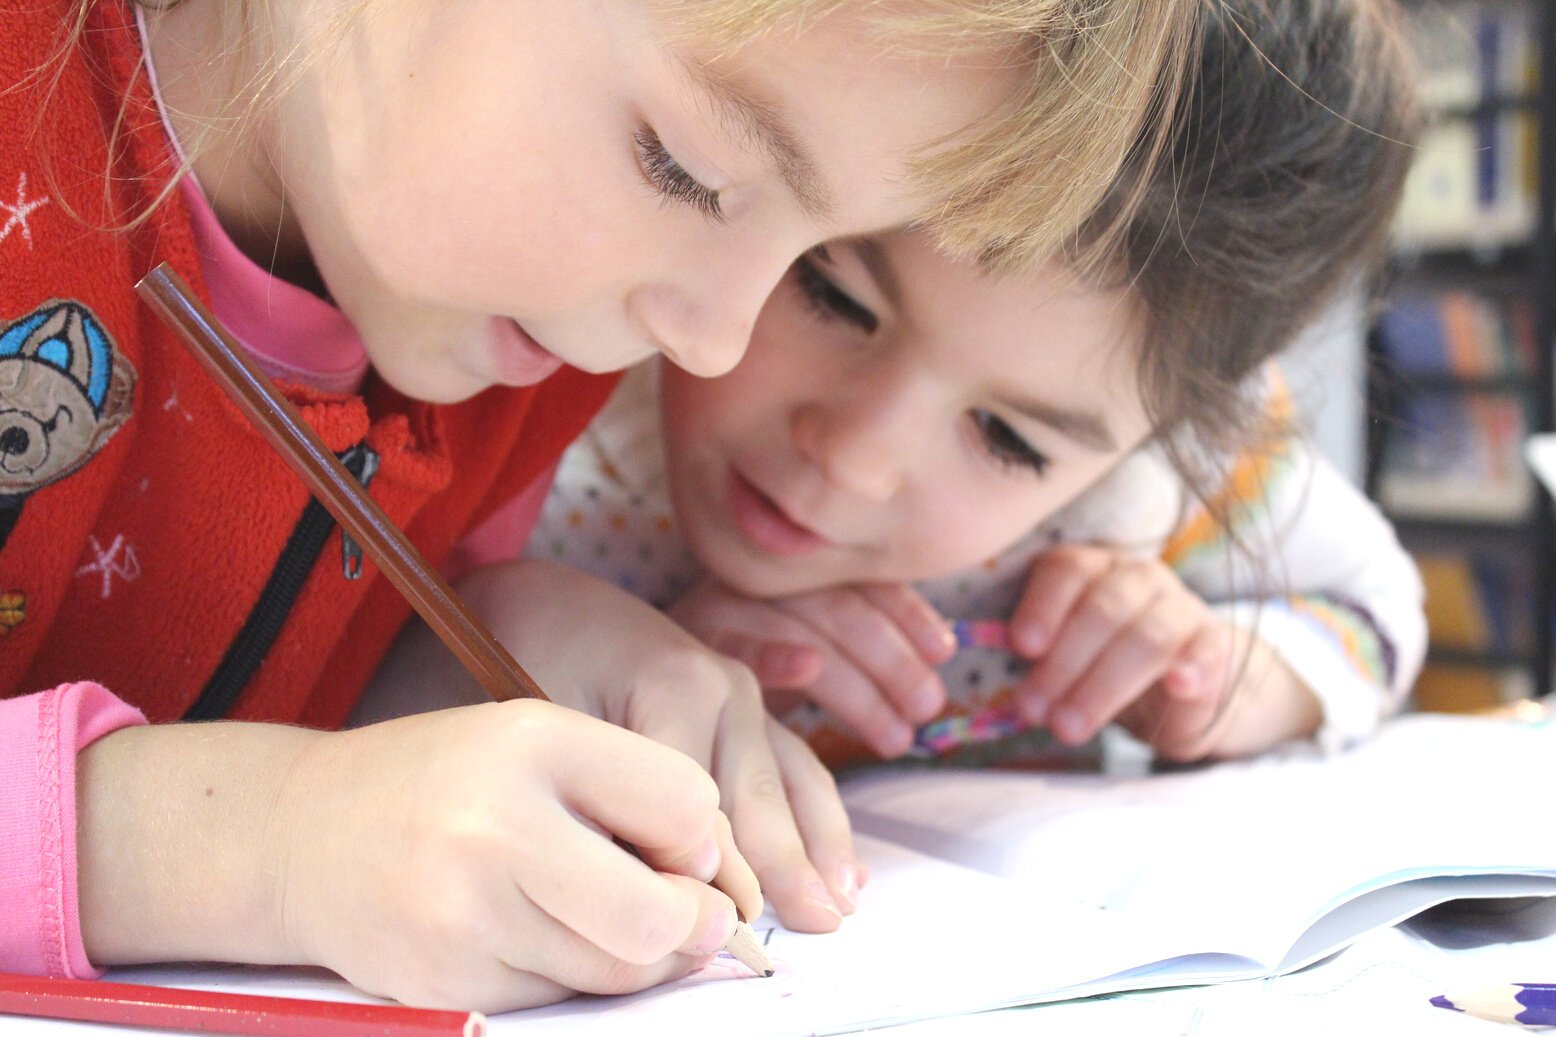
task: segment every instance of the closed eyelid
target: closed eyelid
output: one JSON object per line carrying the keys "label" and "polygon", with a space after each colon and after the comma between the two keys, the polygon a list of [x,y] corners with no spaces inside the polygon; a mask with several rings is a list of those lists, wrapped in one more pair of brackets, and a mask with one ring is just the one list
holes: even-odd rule
{"label": "closed eyelid", "polygon": [[778,106],[761,98],[741,84],[735,76],[716,73],[701,62],[682,54],[680,63],[690,83],[709,100],[721,122],[745,144],[753,144],[773,162],[781,179],[804,211],[813,219],[823,222],[830,220],[836,205],[821,179],[817,165]]}

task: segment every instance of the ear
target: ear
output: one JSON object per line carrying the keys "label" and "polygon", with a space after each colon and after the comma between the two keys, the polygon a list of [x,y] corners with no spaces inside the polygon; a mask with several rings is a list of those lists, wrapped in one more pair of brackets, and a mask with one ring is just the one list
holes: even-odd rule
{"label": "ear", "polygon": [[136,374],[128,362],[121,356],[116,355],[112,373],[99,418],[97,432],[94,438],[94,450],[102,445],[132,416],[134,388],[136,383]]}

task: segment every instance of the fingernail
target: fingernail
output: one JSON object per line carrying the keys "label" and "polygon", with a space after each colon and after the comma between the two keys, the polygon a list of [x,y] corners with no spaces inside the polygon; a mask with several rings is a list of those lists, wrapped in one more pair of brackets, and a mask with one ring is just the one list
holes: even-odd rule
{"label": "fingernail", "polygon": [[1083,740],[1087,732],[1087,719],[1072,707],[1064,706],[1054,711],[1049,724],[1050,729],[1063,741],[1070,743],[1077,743]]}
{"label": "fingernail", "polygon": [[836,902],[831,893],[822,881],[816,880],[806,884],[804,891],[808,899],[837,917],[841,918],[843,913],[838,907]]}
{"label": "fingernail", "polygon": [[736,921],[732,906],[728,911],[720,911],[710,922],[703,936],[694,949],[695,954],[715,954],[727,944],[734,933]]}
{"label": "fingernail", "polygon": [[794,646],[783,645],[772,648],[777,657],[776,661],[777,667],[785,675],[792,679],[803,670],[803,665],[808,659],[808,653],[805,649]]}
{"label": "fingernail", "polygon": [[1198,669],[1193,663],[1183,662],[1174,665],[1171,672],[1174,680],[1180,691],[1189,691],[1196,690],[1199,684],[1199,674]]}
{"label": "fingernail", "polygon": [[914,730],[906,725],[895,724],[886,732],[882,745],[877,748],[881,756],[888,759],[893,759],[906,753],[913,745],[915,734]]}
{"label": "fingernail", "polygon": [[701,881],[710,882],[717,875],[721,862],[721,851],[716,841],[710,836],[698,849],[690,862],[691,876]]}
{"label": "fingernail", "polygon": [[1034,622],[1028,621],[1012,627],[1010,635],[1012,643],[1019,654],[1030,656],[1041,654],[1047,647],[1047,634],[1042,625]]}
{"label": "fingernail", "polygon": [[843,914],[852,914],[856,908],[858,885],[858,876],[854,867],[849,864],[843,864],[838,867],[835,874],[836,892],[837,902]]}

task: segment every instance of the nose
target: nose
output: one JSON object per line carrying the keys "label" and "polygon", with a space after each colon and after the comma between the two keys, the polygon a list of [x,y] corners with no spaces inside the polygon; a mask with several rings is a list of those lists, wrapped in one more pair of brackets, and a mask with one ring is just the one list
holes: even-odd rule
{"label": "nose", "polygon": [[932,426],[931,416],[906,388],[893,387],[883,379],[864,379],[855,377],[845,391],[826,399],[813,399],[795,407],[790,414],[790,434],[799,453],[822,472],[827,481],[842,491],[874,503],[886,503],[899,492],[913,464],[928,449],[928,431]]}
{"label": "nose", "polygon": [[9,454],[21,454],[26,452],[30,445],[30,437],[27,430],[17,425],[13,425],[0,432],[0,453]]}
{"label": "nose", "polygon": [[745,354],[760,310],[798,252],[765,244],[759,250],[726,257],[701,253],[682,278],[657,280],[632,290],[627,299],[628,316],[658,352],[689,373],[703,377],[713,377],[729,372]]}

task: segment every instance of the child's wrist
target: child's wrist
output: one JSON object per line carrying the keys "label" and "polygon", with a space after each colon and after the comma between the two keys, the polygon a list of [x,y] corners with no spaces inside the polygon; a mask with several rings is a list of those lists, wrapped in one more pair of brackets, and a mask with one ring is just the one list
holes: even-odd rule
{"label": "child's wrist", "polygon": [[287,939],[282,912],[287,901],[288,808],[281,792],[301,748],[322,734],[276,724],[160,725],[129,729],[105,737],[81,753],[78,810],[82,933],[89,957],[97,966],[179,960],[220,960],[253,963],[295,963],[302,960]]}

